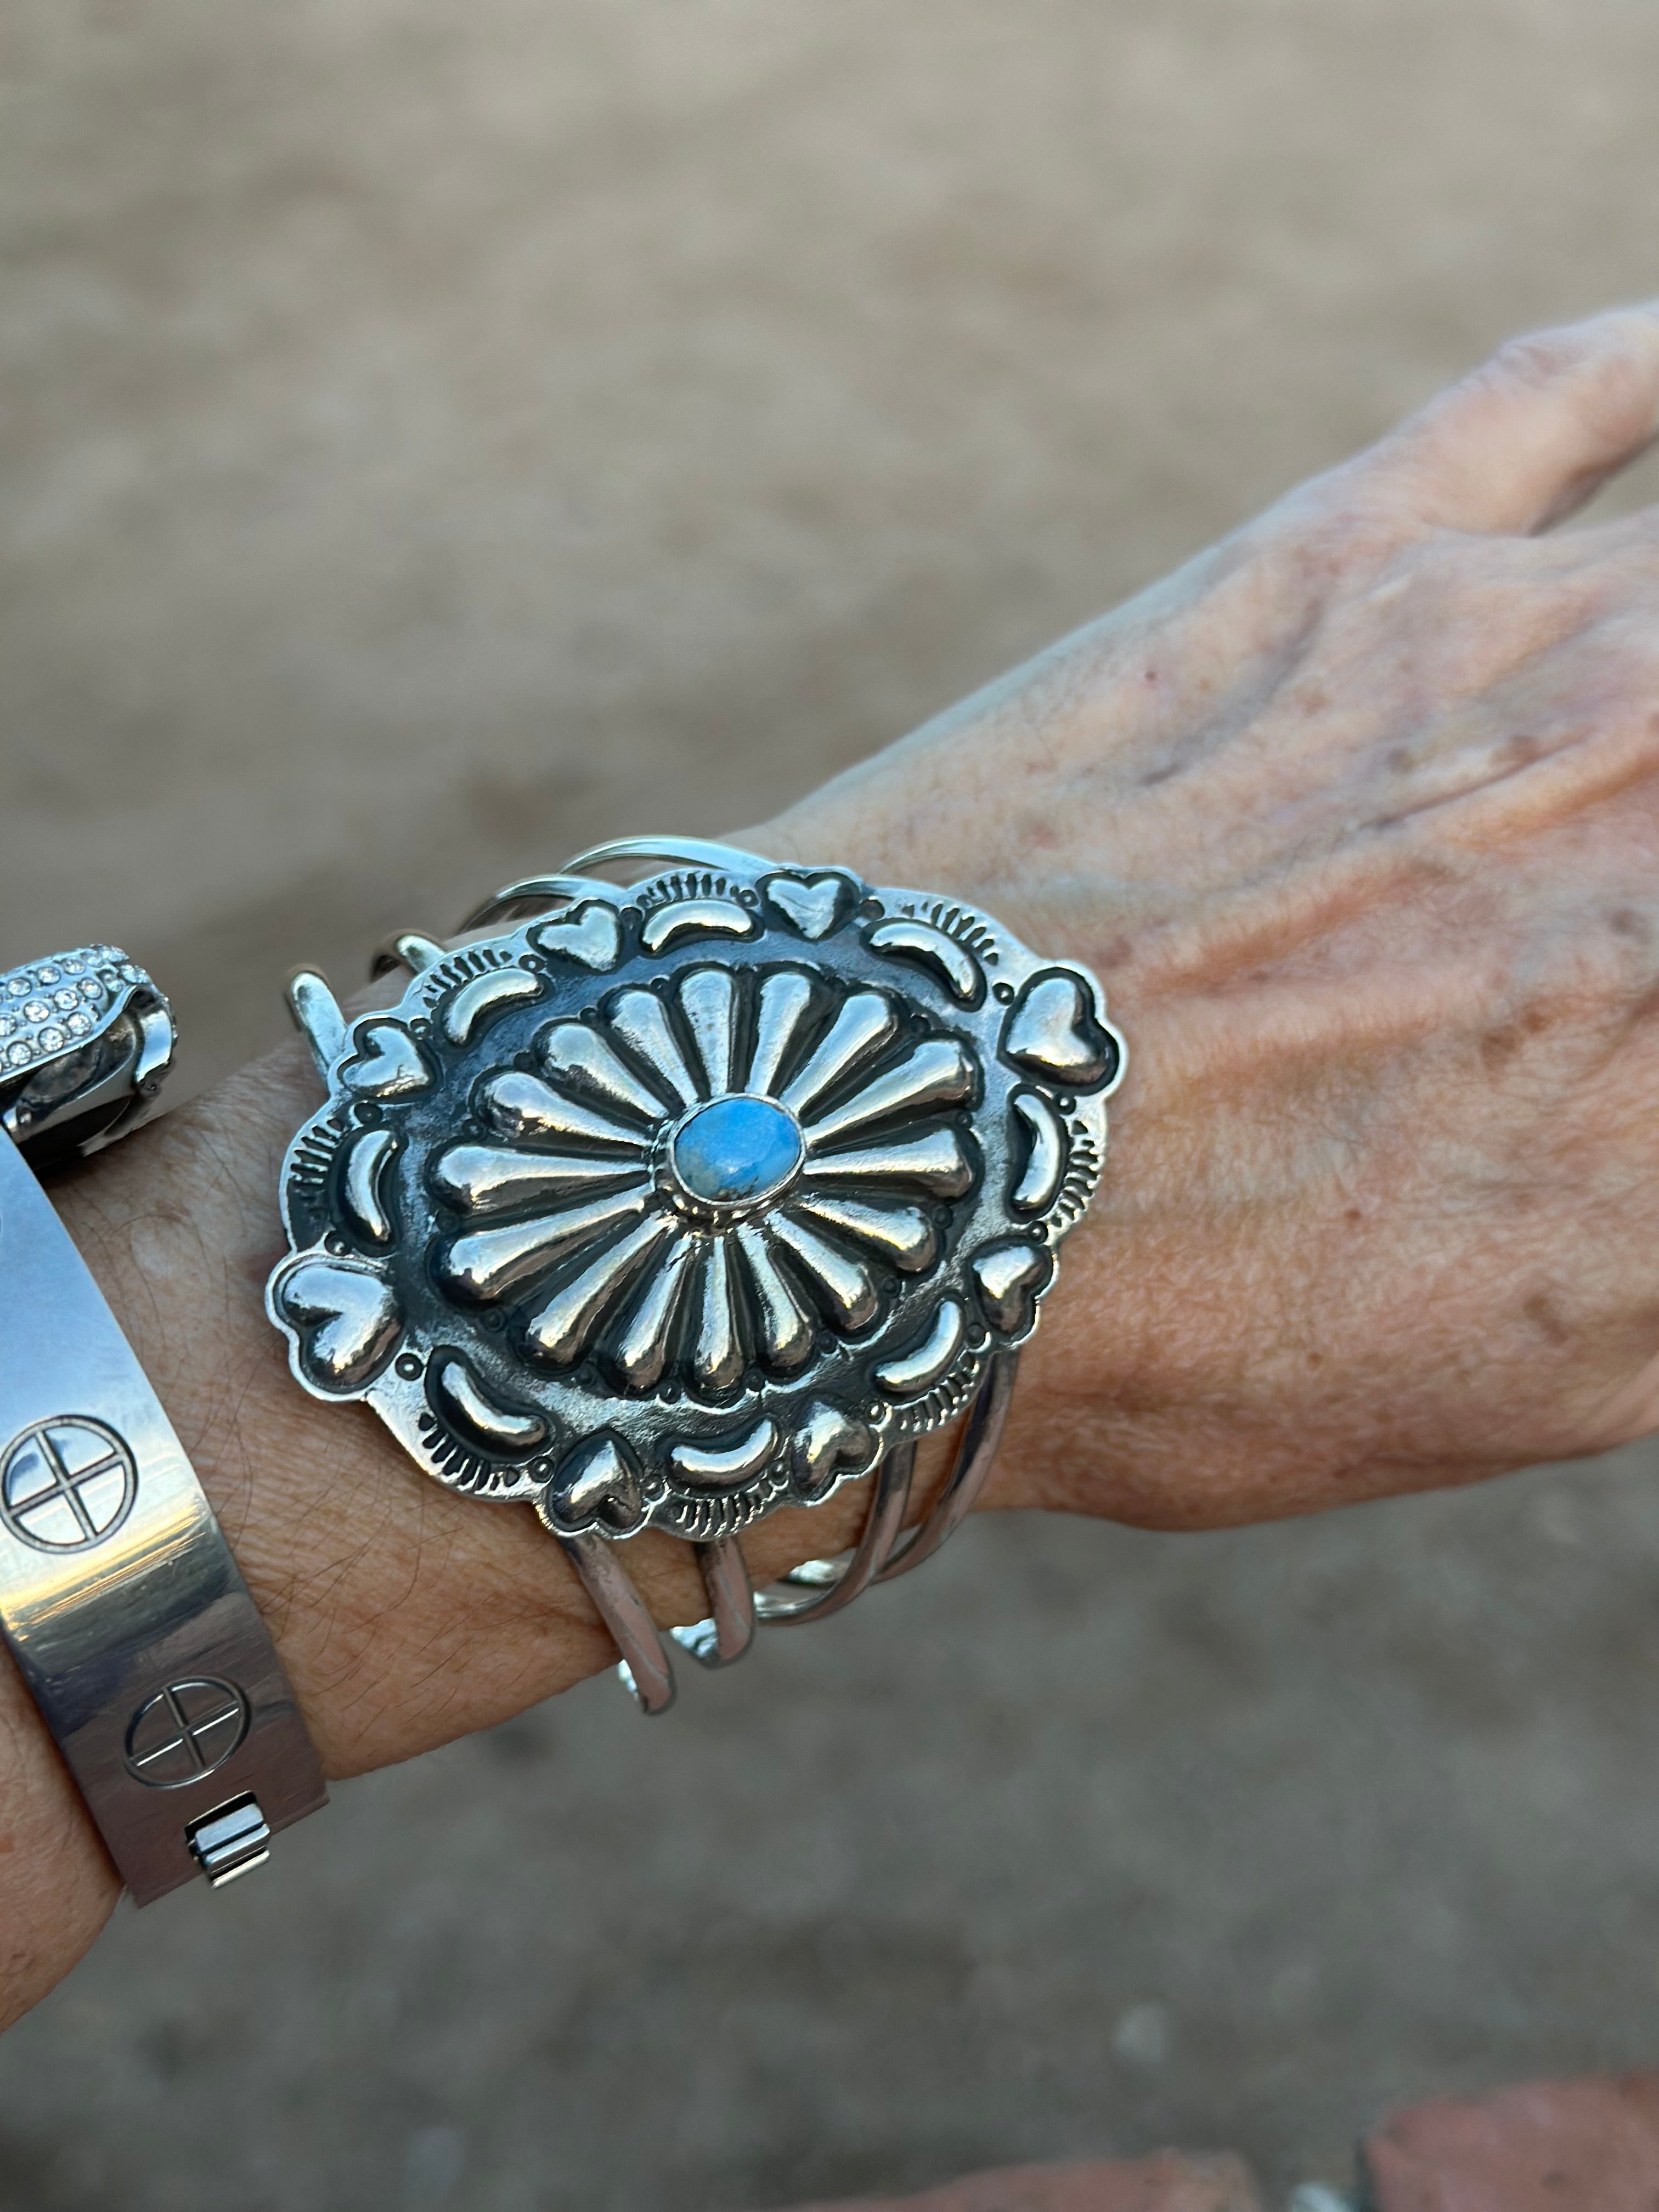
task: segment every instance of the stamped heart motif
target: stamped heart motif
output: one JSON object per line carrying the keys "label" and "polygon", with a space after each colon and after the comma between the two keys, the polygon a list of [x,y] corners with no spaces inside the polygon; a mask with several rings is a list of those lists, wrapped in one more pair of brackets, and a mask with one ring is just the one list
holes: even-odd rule
{"label": "stamped heart motif", "polygon": [[1078,1091],[1094,1091],[1109,1085],[1121,1071],[1121,1044],[1115,1031],[1096,1018],[1091,995],[1080,977],[1069,970],[1055,969],[1040,972],[1028,981],[1009,1013],[1001,1043],[1005,1057],[1034,1075]]}
{"label": "stamped heart motif", "polygon": [[624,1534],[638,1526],[644,1510],[638,1471],[624,1444],[611,1431],[603,1431],[584,1441],[562,1462],[547,1500],[547,1510],[556,1528],[562,1533],[578,1533],[601,1520],[614,1532]]}
{"label": "stamped heart motif", "polygon": [[535,942],[548,955],[571,959],[598,973],[616,966],[622,949],[621,923],[616,908],[603,900],[586,901],[535,932]]}
{"label": "stamped heart motif", "polygon": [[313,1255],[301,1260],[278,1279],[273,1301],[278,1316],[293,1329],[307,1378],[321,1390],[339,1393],[362,1389],[384,1367],[402,1334],[402,1319],[392,1287],[378,1269]]}
{"label": "stamped heart motif", "polygon": [[873,1444],[872,1432],[864,1423],[820,1400],[811,1404],[793,1442],[797,1489],[803,1499],[811,1503],[823,1495],[839,1474],[862,1472],[870,1465]]}
{"label": "stamped heart motif", "polygon": [[341,1070],[341,1080],[359,1097],[382,1098],[406,1095],[427,1087],[433,1079],[424,1057],[411,1033],[401,1023],[383,1019],[361,1023],[353,1034],[356,1050]]}
{"label": "stamped heart motif", "polygon": [[974,1256],[971,1271],[983,1314],[992,1328],[1016,1341],[1029,1334],[1035,1322],[1037,1299],[1053,1276],[1055,1263],[1052,1252],[1022,1237],[990,1243]]}
{"label": "stamped heart motif", "polygon": [[854,897],[854,887],[847,877],[828,871],[809,876],[778,875],[767,879],[766,892],[770,902],[804,937],[812,941],[820,940],[837,927]]}

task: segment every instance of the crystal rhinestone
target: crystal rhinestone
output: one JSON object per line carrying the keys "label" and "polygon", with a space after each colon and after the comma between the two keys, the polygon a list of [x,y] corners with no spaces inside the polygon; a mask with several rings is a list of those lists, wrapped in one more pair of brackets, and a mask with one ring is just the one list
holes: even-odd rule
{"label": "crystal rhinestone", "polygon": [[103,987],[96,979],[88,977],[81,984],[80,988],[82,995],[90,1001],[97,1001],[103,997]]}
{"label": "crystal rhinestone", "polygon": [[0,1014],[0,1039],[10,1036],[15,1030],[16,1024],[15,1021],[10,1015]]}
{"label": "crystal rhinestone", "polygon": [[799,1164],[803,1151],[801,1133],[792,1113],[772,1101],[746,1093],[720,1098],[697,1109],[677,1131],[669,1152],[673,1173],[685,1191],[696,1199],[714,1204],[746,1204],[770,1194],[789,1180]]}
{"label": "crystal rhinestone", "polygon": [[77,995],[72,989],[62,988],[53,994],[53,1003],[59,1012],[67,1012],[74,1009],[77,1004]]}
{"label": "crystal rhinestone", "polygon": [[59,979],[60,970],[54,965],[47,964],[38,969],[38,980],[41,984],[49,986],[57,982]]}
{"label": "crystal rhinestone", "polygon": [[63,963],[63,972],[67,976],[74,976],[81,975],[83,970],[83,963],[78,959],[70,959]]}
{"label": "crystal rhinestone", "polygon": [[46,1021],[50,1018],[52,1010],[49,1001],[37,998],[28,1001],[22,1009],[24,1018],[30,1022],[37,1024]]}
{"label": "crystal rhinestone", "polygon": [[48,1052],[54,1052],[63,1049],[66,1041],[64,1030],[55,1024],[41,1030],[39,1042],[42,1049]]}
{"label": "crystal rhinestone", "polygon": [[27,1042],[20,1039],[9,1048],[7,1057],[9,1063],[14,1066],[26,1066],[33,1056],[33,1048]]}
{"label": "crystal rhinestone", "polygon": [[77,1011],[68,1017],[66,1026],[70,1033],[76,1036],[86,1034],[93,1026],[91,1019],[86,1013]]}
{"label": "crystal rhinestone", "polygon": [[33,986],[27,976],[14,976],[8,981],[7,988],[9,994],[17,997],[26,997]]}

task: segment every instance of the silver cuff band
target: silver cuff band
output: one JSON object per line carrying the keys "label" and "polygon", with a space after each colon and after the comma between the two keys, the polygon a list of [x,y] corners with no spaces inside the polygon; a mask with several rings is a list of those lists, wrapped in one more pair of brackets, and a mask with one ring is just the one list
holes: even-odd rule
{"label": "silver cuff band", "polygon": [[143,1905],[202,1874],[217,1887],[263,1861],[268,1837],[326,1802],[321,1771],[277,1655],[177,1436],[88,1270],[10,1135],[0,1133],[0,1630],[87,1802],[123,1881]]}

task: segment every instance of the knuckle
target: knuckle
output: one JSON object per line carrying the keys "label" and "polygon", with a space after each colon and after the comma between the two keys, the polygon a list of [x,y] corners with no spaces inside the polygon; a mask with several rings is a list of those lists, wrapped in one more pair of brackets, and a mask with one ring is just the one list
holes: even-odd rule
{"label": "knuckle", "polygon": [[1339,579],[1376,571],[1393,556],[1401,544],[1400,520],[1380,494],[1376,474],[1369,457],[1363,455],[1340,464],[1299,487],[1269,514],[1273,541],[1310,568]]}
{"label": "knuckle", "polygon": [[1583,332],[1569,330],[1553,330],[1522,334],[1506,340],[1475,374],[1475,380],[1493,386],[1506,394],[1529,395],[1553,388],[1581,369],[1595,351]]}
{"label": "knuckle", "polygon": [[1590,466],[1600,466],[1601,456],[1624,450],[1651,430],[1654,409],[1654,372],[1650,348],[1640,343],[1631,321],[1608,318],[1593,324],[1522,335],[1507,341],[1473,379],[1475,390],[1510,403],[1550,402],[1573,418],[1591,451]]}

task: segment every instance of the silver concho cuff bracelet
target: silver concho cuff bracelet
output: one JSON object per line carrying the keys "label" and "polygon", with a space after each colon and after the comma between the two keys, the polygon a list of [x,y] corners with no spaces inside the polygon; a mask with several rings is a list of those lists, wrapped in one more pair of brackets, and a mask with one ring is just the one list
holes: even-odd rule
{"label": "silver concho cuff bracelet", "polygon": [[[672,1659],[621,1559],[625,1540],[655,1527],[697,1548],[709,1617],[671,1639],[708,1665],[740,1656],[760,1621],[817,1620],[932,1554],[961,1521],[990,1470],[1019,1354],[1056,1273],[1058,1243],[1085,1212],[1098,1181],[1124,1048],[1087,969],[1034,955],[993,918],[948,896],[873,887],[839,866],[795,867],[702,842],[629,840],[582,854],[561,873],[508,885],[465,927],[512,926],[451,949],[411,932],[382,951],[414,975],[398,1006],[348,1024],[322,977],[302,970],[289,990],[329,1094],[289,1150],[281,1195],[291,1250],[270,1278],[267,1303],[301,1384],[321,1399],[367,1401],[421,1466],[446,1486],[490,1502],[529,1504],[573,1561],[620,1649],[624,1677],[647,1712],[672,1701]],[[818,1505],[841,1485],[873,1475],[868,1513],[855,1549],[753,1593],[736,1536],[774,1509]],[[966,1413],[955,1459],[927,1518],[905,1530],[915,1440]],[[648,871],[624,889],[597,873]]]}

